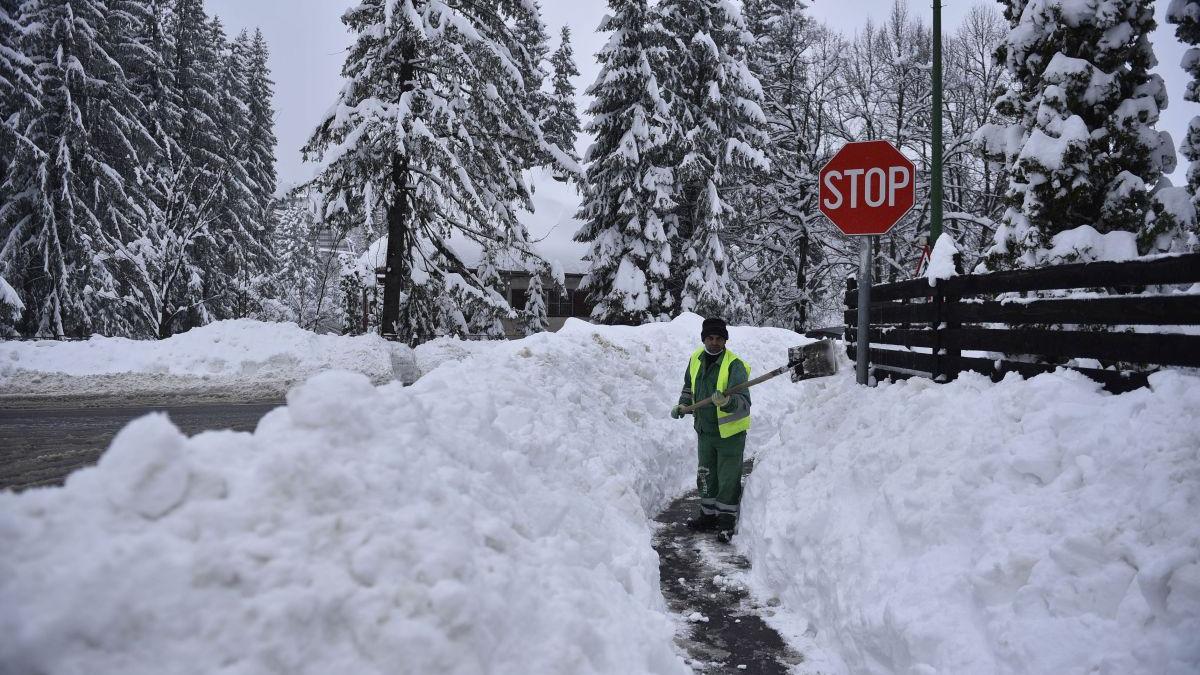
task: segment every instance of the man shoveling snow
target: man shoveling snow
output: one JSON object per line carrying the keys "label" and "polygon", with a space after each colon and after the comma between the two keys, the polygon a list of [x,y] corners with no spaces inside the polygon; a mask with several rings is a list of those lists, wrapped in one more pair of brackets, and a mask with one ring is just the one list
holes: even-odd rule
{"label": "man shoveling snow", "polygon": [[740,501],[742,468],[747,432],[750,426],[751,399],[748,389],[727,395],[729,388],[748,382],[750,367],[744,360],[724,347],[729,337],[726,323],[718,318],[708,318],[703,322],[701,336],[704,345],[691,355],[684,377],[684,385],[678,403],[671,412],[673,418],[680,419],[685,415],[683,408],[699,400],[711,397],[713,405],[694,410],[694,427],[698,435],[697,489],[700,496],[700,513],[686,523],[690,529],[705,531],[716,530],[719,541],[728,543],[735,531]]}

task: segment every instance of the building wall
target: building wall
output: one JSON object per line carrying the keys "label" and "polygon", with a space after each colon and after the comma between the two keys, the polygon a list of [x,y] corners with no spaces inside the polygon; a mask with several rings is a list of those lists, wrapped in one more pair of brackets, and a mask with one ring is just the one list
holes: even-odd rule
{"label": "building wall", "polygon": [[[568,274],[563,278],[567,291],[566,297],[553,297],[552,283],[549,278],[543,278],[543,287],[548,296],[546,302],[549,330],[556,331],[562,327],[568,318],[576,318],[590,322],[592,305],[586,301],[585,292],[578,289],[584,275]],[[523,273],[505,273],[504,278],[507,285],[507,299],[514,309],[521,310],[525,305],[531,275]],[[514,321],[504,320],[505,333],[510,337],[523,337],[521,329]]]}

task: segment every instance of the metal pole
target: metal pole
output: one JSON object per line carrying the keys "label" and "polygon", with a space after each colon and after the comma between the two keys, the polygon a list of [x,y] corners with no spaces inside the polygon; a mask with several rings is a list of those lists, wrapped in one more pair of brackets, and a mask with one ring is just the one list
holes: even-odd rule
{"label": "metal pole", "polygon": [[868,236],[859,238],[861,246],[860,267],[858,279],[858,319],[856,351],[857,383],[861,385],[868,385],[868,365],[870,342],[869,338],[870,316],[870,294],[872,281],[871,268],[871,253],[874,237]]}
{"label": "metal pole", "polygon": [[928,245],[932,248],[936,243],[942,231],[943,209],[943,147],[942,110],[943,84],[941,0],[933,0],[932,111],[932,154],[930,204],[930,238]]}

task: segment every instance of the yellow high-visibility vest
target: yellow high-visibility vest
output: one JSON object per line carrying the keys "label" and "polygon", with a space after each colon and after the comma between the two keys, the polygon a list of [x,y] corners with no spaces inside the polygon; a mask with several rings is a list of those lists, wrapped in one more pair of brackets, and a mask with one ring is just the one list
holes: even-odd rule
{"label": "yellow high-visibility vest", "polygon": [[[750,429],[751,418],[749,410],[730,412],[718,407],[717,412],[717,419],[721,438],[727,438]],[[716,386],[718,391],[724,391],[728,387],[729,373],[732,362],[741,361],[746,372],[747,380],[750,375],[750,368],[749,364],[726,348],[720,364]],[[697,376],[701,367],[701,357],[705,350],[701,347],[693,353],[689,367],[689,374],[692,391],[696,391]]]}

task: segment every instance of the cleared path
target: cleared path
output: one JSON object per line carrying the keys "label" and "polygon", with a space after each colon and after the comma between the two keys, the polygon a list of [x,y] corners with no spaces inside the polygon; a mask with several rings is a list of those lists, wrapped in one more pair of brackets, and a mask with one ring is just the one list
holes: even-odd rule
{"label": "cleared path", "polygon": [[654,546],[660,557],[660,581],[663,593],[672,612],[687,619],[690,630],[678,640],[691,659],[691,665],[697,673],[753,673],[761,675],[785,675],[804,658],[792,650],[778,633],[762,620],[761,611],[745,588],[735,580],[738,573],[749,568],[749,562],[731,546],[718,543],[712,533],[695,533],[683,525],[687,518],[698,511],[698,495],[694,491],[674,502],[655,519],[661,525],[655,535]]}
{"label": "cleared path", "polygon": [[58,409],[40,408],[20,409],[0,407],[0,489],[22,489],[30,487],[61,484],[73,470],[96,463],[117,432],[132,419],[153,411],[165,411],[175,425],[190,436],[206,430],[228,429],[251,432],[265,413],[284,403],[280,402],[241,404],[219,404]]}

